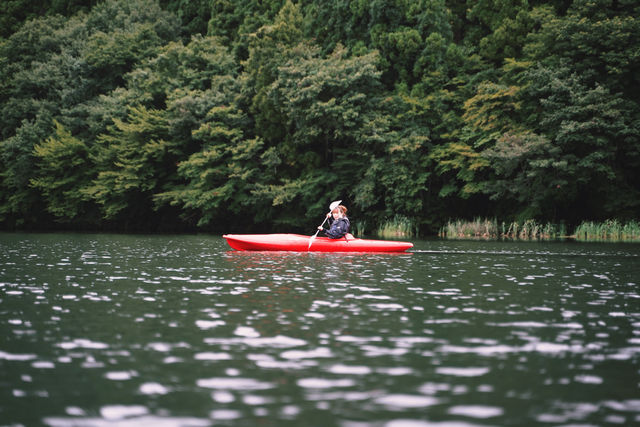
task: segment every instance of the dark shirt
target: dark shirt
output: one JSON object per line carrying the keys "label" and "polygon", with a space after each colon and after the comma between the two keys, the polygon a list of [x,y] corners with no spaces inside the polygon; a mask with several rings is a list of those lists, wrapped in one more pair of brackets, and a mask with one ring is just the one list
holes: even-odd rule
{"label": "dark shirt", "polygon": [[323,228],[323,232],[331,239],[338,239],[342,237],[349,232],[350,226],[350,221],[346,216],[337,220],[333,220],[333,218],[329,218],[329,225],[330,225],[329,229]]}

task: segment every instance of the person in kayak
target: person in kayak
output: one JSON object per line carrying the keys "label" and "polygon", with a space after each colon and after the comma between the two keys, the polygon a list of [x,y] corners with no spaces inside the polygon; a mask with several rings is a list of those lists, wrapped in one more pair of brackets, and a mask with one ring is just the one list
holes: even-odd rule
{"label": "person in kayak", "polygon": [[346,235],[349,231],[350,227],[350,221],[346,215],[347,211],[346,207],[342,205],[338,205],[332,212],[327,214],[328,221],[329,225],[328,229],[321,226],[318,227],[318,230],[323,231],[329,238],[333,239],[337,239],[341,238]]}

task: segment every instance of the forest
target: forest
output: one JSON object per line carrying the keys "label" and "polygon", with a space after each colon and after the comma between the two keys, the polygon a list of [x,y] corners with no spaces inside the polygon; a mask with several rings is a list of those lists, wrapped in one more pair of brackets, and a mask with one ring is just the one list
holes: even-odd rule
{"label": "forest", "polygon": [[447,220],[489,217],[505,221],[526,219],[573,225],[583,221],[640,219],[640,3],[636,0],[364,0],[3,0],[0,23],[0,228],[6,230],[50,230],[156,232],[314,232],[332,200],[342,199],[357,230],[364,234],[391,220],[409,221],[423,235],[434,234]]}

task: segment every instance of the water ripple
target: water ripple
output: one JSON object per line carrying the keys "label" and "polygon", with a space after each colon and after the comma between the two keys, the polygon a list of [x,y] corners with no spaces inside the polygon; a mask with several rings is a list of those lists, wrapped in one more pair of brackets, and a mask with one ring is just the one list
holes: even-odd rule
{"label": "water ripple", "polygon": [[249,253],[229,251],[221,237],[205,236],[33,235],[6,234],[0,240],[0,321],[5,330],[0,356],[0,410],[6,425],[92,426],[131,425],[175,426],[236,425],[339,425],[345,427],[381,426],[402,427],[563,424],[597,425],[637,423],[640,418],[637,374],[640,369],[640,331],[638,245],[518,244],[514,243],[417,241],[413,255],[389,256],[382,254]]}

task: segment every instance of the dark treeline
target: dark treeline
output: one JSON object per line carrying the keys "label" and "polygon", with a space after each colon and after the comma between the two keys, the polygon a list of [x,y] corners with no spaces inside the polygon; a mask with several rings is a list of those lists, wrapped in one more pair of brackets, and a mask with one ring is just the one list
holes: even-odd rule
{"label": "dark treeline", "polygon": [[208,230],[215,231],[313,231],[331,200],[343,199],[360,229],[372,230],[383,221],[401,217],[419,227],[422,233],[432,233],[450,218],[495,217],[506,220],[527,218],[573,225],[582,220],[640,218],[640,3],[636,0],[233,0],[106,0],[5,0],[0,17],[0,226],[5,229],[60,229],[144,231]]}

